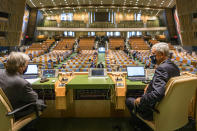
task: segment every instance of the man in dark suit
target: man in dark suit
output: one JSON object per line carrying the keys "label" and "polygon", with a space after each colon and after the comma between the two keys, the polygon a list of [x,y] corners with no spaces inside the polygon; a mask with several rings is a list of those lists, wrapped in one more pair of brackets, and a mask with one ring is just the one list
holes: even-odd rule
{"label": "man in dark suit", "polygon": [[97,68],[104,68],[104,66],[101,61],[97,66]]}
{"label": "man in dark suit", "polygon": [[[38,109],[43,108],[40,106],[45,104],[44,103],[42,100],[38,100],[38,96],[36,92],[34,91],[33,90],[30,83],[20,76],[26,71],[28,64],[29,58],[30,60],[29,56],[23,53],[19,52],[12,52],[8,57],[6,66],[6,70],[0,73],[0,88],[2,88],[5,94],[8,98],[14,110],[15,109],[16,109],[30,103],[35,102],[41,107]],[[34,107],[31,107],[29,108],[19,112],[14,115],[15,119],[18,119],[31,113],[35,111]]]}
{"label": "man in dark suit", "polygon": [[134,108],[136,112],[140,114],[139,115],[145,119],[149,120],[153,120],[153,113],[154,107],[156,103],[161,101],[165,94],[165,87],[170,78],[177,76],[181,75],[180,74],[179,68],[169,59],[169,48],[167,43],[158,43],[153,46],[151,51],[156,60],[157,68],[156,67],[155,73],[152,80],[148,86],[144,89],[144,93],[142,96],[135,99],[135,98],[130,97],[126,99],[126,104],[128,108],[131,112],[131,116],[135,119],[136,119],[135,114],[134,115],[132,111]]}

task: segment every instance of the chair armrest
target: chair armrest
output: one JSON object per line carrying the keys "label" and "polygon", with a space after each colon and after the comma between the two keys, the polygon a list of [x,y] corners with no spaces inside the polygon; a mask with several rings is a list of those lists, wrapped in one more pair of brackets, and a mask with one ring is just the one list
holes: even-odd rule
{"label": "chair armrest", "polygon": [[160,111],[154,108],[148,108],[154,112],[157,112],[155,113],[160,114]]}
{"label": "chair armrest", "polygon": [[[7,116],[9,116],[13,115],[18,112],[22,110],[31,106],[34,106],[35,107],[35,111],[38,117],[39,115],[37,107],[37,103],[36,102],[32,102],[32,103],[27,104],[12,111],[7,113]],[[41,105],[44,107],[46,107],[46,105],[44,104]]]}

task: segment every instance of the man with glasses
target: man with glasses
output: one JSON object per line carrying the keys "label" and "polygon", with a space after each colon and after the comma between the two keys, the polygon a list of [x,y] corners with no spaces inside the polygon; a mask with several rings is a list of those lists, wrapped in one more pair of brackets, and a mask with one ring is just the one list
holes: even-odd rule
{"label": "man with glasses", "polygon": [[135,99],[136,98],[128,97],[126,100],[126,104],[131,113],[132,118],[133,122],[134,125],[137,119],[135,115],[132,111],[135,109],[135,113],[136,112],[143,118],[147,120],[153,120],[153,113],[154,107],[156,103],[161,101],[165,94],[165,87],[170,78],[177,76],[181,75],[180,74],[179,68],[169,59],[169,47],[167,43],[158,43],[154,45],[153,46],[151,51],[152,55],[151,57],[154,58],[157,65],[154,76],[149,85],[148,84],[144,90],[144,94],[142,96]]}

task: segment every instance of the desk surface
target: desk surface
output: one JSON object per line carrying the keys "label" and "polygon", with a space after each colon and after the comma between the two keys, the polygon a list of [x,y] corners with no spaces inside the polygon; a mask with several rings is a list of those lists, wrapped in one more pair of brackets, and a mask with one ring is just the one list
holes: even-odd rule
{"label": "desk surface", "polygon": [[[76,89],[107,89],[111,88],[115,86],[115,84],[111,79],[110,77],[104,78],[88,78],[88,75],[76,75],[67,85],[66,87],[69,89],[73,88]],[[44,83],[40,83],[40,80],[37,81],[32,84],[32,88],[35,89],[54,89],[54,85],[56,84],[51,81],[53,80],[57,80],[57,78],[49,78],[49,81]],[[139,81],[131,81],[127,79],[126,80],[126,84],[128,89],[144,89],[146,85],[146,84],[143,83]]]}
{"label": "desk surface", "polygon": [[67,85],[68,90],[69,88],[80,89],[107,89],[115,86],[113,85],[115,84],[111,79],[110,77],[104,78],[88,78],[88,75],[76,75]]}
{"label": "desk surface", "polygon": [[53,80],[57,80],[57,78],[49,78],[49,81],[42,83],[40,83],[40,80],[37,81],[32,84],[32,88],[35,89],[54,89],[55,83],[51,81]]}
{"label": "desk surface", "polygon": [[131,81],[127,79],[126,80],[127,89],[144,89],[146,85],[147,84],[145,84],[140,81]]}

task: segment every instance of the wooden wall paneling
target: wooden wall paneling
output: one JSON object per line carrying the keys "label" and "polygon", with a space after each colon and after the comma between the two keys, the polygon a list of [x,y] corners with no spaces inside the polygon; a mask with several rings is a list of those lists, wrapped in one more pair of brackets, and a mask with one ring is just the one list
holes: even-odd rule
{"label": "wooden wall paneling", "polygon": [[[3,46],[18,46],[20,44],[20,40],[22,28],[22,25],[24,12],[26,1],[26,0],[9,0],[1,0],[0,11],[6,12],[9,13],[9,17],[8,22],[5,24],[0,24],[0,30],[6,31],[7,33],[7,35],[6,40],[2,41],[0,41],[0,45]],[[7,24],[7,27],[6,25]]]}
{"label": "wooden wall paneling", "polygon": [[29,17],[29,21],[27,29],[27,35],[31,38],[35,37],[34,36],[34,34],[36,26],[37,12],[39,11],[36,9],[31,9]]}
{"label": "wooden wall paneling", "polygon": [[195,38],[195,32],[197,32],[197,27],[196,29],[197,23],[193,19],[193,13],[197,13],[197,1],[195,0],[189,0],[191,1],[185,0],[176,0],[177,6],[178,16],[179,16],[181,32],[183,45],[186,46],[197,46],[197,38]]}

